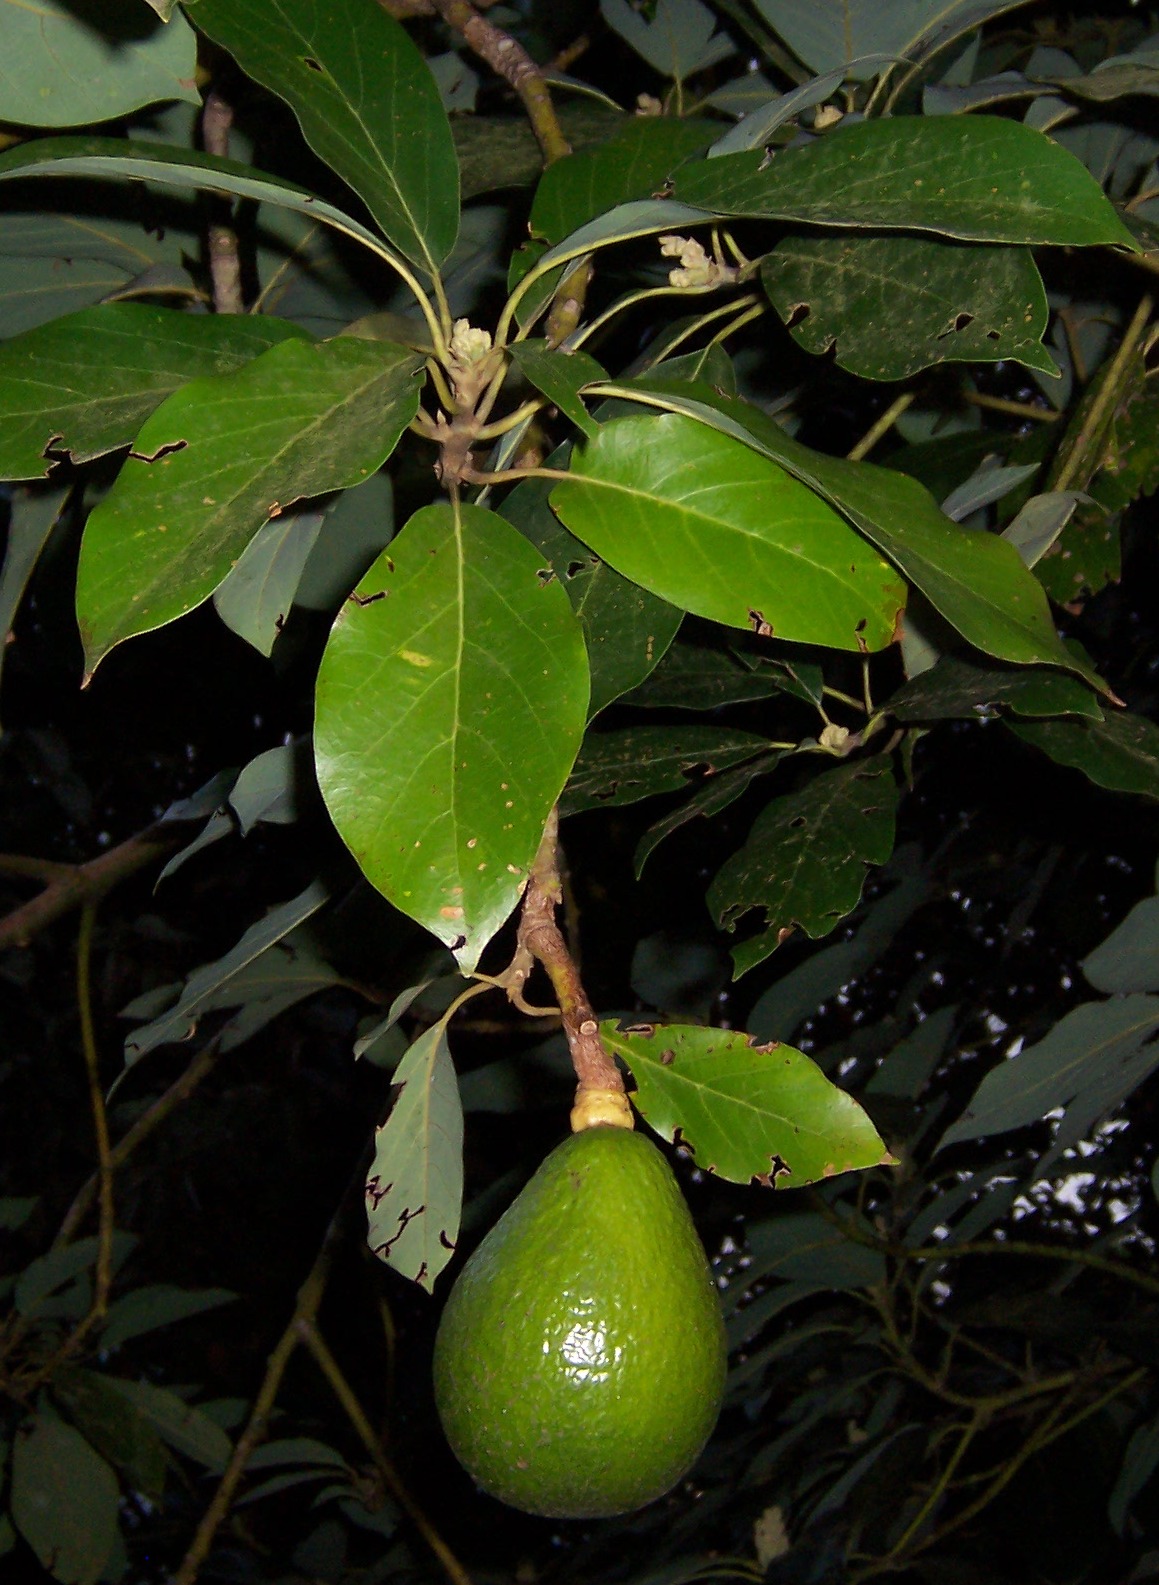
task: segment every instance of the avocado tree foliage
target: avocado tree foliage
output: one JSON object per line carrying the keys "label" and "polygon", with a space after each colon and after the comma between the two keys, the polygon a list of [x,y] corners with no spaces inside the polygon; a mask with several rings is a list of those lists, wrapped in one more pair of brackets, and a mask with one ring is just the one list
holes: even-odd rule
{"label": "avocado tree foliage", "polygon": [[[75,619],[90,698],[201,607],[313,702],[308,724],[194,789],[88,862],[5,855],[15,893],[0,941],[22,949],[78,906],[80,1046],[97,1135],[96,1167],[57,1227],[43,1226],[34,1182],[8,1184],[3,1223],[26,1242],[1,1343],[6,1503],[0,1546],[69,1585],[142,1577],[149,1545],[182,1585],[222,1563],[231,1512],[264,1514],[305,1488],[317,1520],[256,1552],[246,1579],[463,1577],[437,1514],[411,1492],[317,1325],[335,1240],[323,1243],[259,1389],[231,1406],[139,1365],[134,1344],[231,1300],[229,1291],[126,1280],[133,1228],[118,1225],[118,1173],[223,1059],[321,991],[362,1008],[356,1053],[391,1075],[394,1100],[357,1175],[376,1256],[429,1291],[461,1239],[464,1115],[569,1105],[563,1035],[583,1089],[621,1085],[732,1225],[714,1249],[735,1356],[726,1417],[692,1486],[651,1511],[565,1539],[551,1567],[575,1578],[998,1579],[986,1528],[1087,1437],[1098,1506],[1077,1579],[1124,1578],[1156,1546],[1155,1281],[1136,1258],[1155,1249],[1146,1146],[1117,1163],[1122,1214],[1053,1239],[1046,1188],[1121,1142],[1122,1110],[1159,1064],[1159,926],[1153,897],[1076,947],[1083,966],[1019,1028],[933,994],[948,976],[911,943],[971,867],[954,846],[912,839],[943,753],[1019,768],[1065,790],[1080,773],[1114,810],[1159,801],[1159,739],[1134,662],[1097,614],[1120,575],[1120,526],[1159,481],[1159,401],[1150,378],[1159,236],[1159,146],[1141,114],[1159,92],[1159,53],[1140,22],[1035,32],[1033,7],[663,0],[572,7],[573,49],[550,6],[475,7],[462,0],[120,0],[100,10],[1,4],[0,477],[10,483],[0,603],[18,669],[29,607],[75,557]],[[104,1070],[93,1025],[96,902],[140,868],[160,877],[157,902],[271,827],[285,827],[298,889],[252,897],[223,952],[134,985],[120,1073]],[[600,906],[567,907],[557,831],[579,895],[600,845],[632,843],[636,878],[674,863],[730,952],[733,991],[659,931],[635,942],[630,1007],[577,968]],[[329,1440],[269,1422],[294,1349],[311,1353],[352,1425]],[[864,1025],[813,1024],[909,939],[897,1005]],[[1016,851],[1003,939],[1017,943],[1054,875]],[[455,1032],[486,1006],[517,1053],[477,1063]],[[514,1186],[497,1172],[468,1205],[471,1236]],[[181,1043],[191,1054],[167,1087],[149,1069]],[[994,1299],[996,1256],[1018,1261],[1016,1288]],[[369,917],[371,970],[344,958]]]}

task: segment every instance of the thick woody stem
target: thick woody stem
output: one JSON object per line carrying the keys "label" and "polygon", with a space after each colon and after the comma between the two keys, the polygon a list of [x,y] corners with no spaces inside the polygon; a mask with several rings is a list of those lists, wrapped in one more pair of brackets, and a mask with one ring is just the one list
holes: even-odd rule
{"label": "thick woody stem", "polygon": [[553,809],[532,869],[524,898],[518,940],[545,968],[555,990],[580,1092],[594,1090],[624,1093],[622,1076],[599,1038],[597,1022],[574,961],[554,916],[563,895],[557,860],[558,817]]}
{"label": "thick woody stem", "polygon": [[559,123],[547,84],[539,67],[516,40],[482,16],[476,6],[467,0],[433,0],[434,8],[444,21],[462,36],[476,54],[488,64],[495,73],[509,83],[522,102],[542,152],[546,165],[570,153],[570,147]]}
{"label": "thick woody stem", "polygon": [[[237,236],[231,225],[216,222],[209,225],[207,242],[215,312],[223,314],[240,314],[245,311]],[[212,88],[206,97],[202,118],[202,137],[206,153],[228,158],[229,150],[229,135],[233,122],[233,108]]]}

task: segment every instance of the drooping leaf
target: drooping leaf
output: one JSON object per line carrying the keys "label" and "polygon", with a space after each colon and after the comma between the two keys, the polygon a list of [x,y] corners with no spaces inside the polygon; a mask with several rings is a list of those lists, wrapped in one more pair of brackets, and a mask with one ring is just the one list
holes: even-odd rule
{"label": "drooping leaf", "polygon": [[311,0],[250,0],[242,7],[230,0],[190,0],[189,11],[198,26],[231,54],[248,74],[291,104],[311,148],[359,194],[385,235],[407,258],[433,275],[450,253],[459,227],[458,165],[447,117],[428,66],[401,24],[380,7],[355,0],[330,0],[323,11]]}
{"label": "drooping leaf", "polygon": [[167,1443],[178,1451],[214,1472],[223,1472],[232,1452],[232,1445],[226,1432],[202,1409],[186,1402],[174,1392],[150,1382],[107,1377],[107,1382],[153,1424]]}
{"label": "drooping leaf", "polygon": [[111,1385],[108,1377],[95,1371],[68,1365],[54,1375],[53,1389],[55,1399],[67,1413],[70,1420],[98,1453],[120,1472],[129,1488],[156,1501],[163,1497],[170,1462],[163,1442],[154,1426]]}
{"label": "drooping leaf", "polygon": [[254,537],[213,594],[214,607],[226,626],[265,656],[270,654],[294,603],[300,579],[317,542],[326,514],[317,509],[293,509],[266,523]]}
{"label": "drooping leaf", "polygon": [[359,483],[381,466],[418,407],[420,358],[408,349],[352,337],[317,344],[287,339],[234,373],[190,382],[172,395],[144,425],[116,482],[89,518],[82,545],[77,585],[78,612],[89,672],[117,642],[162,625],[192,609],[213,591],[260,527],[304,497]]}
{"label": "drooping leaf", "polygon": [[1149,897],[1138,902],[1108,936],[1080,963],[1085,977],[1094,988],[1110,995],[1159,990],[1159,898]]}
{"label": "drooping leaf", "polygon": [[[41,1311],[45,1301],[94,1265],[98,1257],[99,1241],[94,1235],[49,1250],[29,1263],[17,1278],[13,1292],[14,1309],[21,1315],[30,1316]],[[117,1234],[116,1252],[122,1259],[136,1242],[129,1234]]]}
{"label": "drooping leaf", "polygon": [[866,378],[894,381],[945,361],[1013,361],[1052,375],[1057,367],[1041,341],[1049,313],[1042,280],[1029,251],[1020,248],[969,246],[903,235],[880,236],[784,238],[761,262],[761,279],[775,307],[799,344],[814,355],[833,351],[838,365]]}
{"label": "drooping leaf", "polygon": [[147,417],[169,396],[191,378],[228,374],[287,338],[305,338],[305,331],[283,320],[247,315],[184,314],[145,303],[117,302],[84,309],[0,343],[0,476],[9,479],[45,478],[55,458],[67,455],[75,462],[84,462],[130,443]]}
{"label": "drooping leaf", "polygon": [[621,418],[603,426],[596,438],[573,456],[570,478],[555,485],[551,503],[568,527],[624,575],[677,606],[726,625],[789,640],[864,652],[883,648],[893,640],[905,592],[890,568],[815,494],[757,453],[678,414]]}
{"label": "drooping leaf", "polygon": [[527,224],[532,235],[554,245],[618,204],[646,197],[657,189],[682,160],[706,147],[715,135],[712,121],[663,117],[633,117],[606,141],[553,162],[540,178]]}
{"label": "drooping leaf", "polygon": [[1081,771],[1092,782],[1111,791],[1131,793],[1159,801],[1159,728],[1143,716],[1127,710],[1108,710],[1103,720],[1077,720],[1009,721],[1007,726],[1024,741],[1043,751],[1058,763]]}
{"label": "drooping leaf", "polygon": [[1159,1063],[1159,1044],[1154,1037],[1159,1027],[1159,996],[1135,994],[1103,1002],[1084,1004],[1069,1011],[1042,1040],[1000,1063],[983,1078],[964,1113],[943,1135],[938,1148],[1007,1131],[1039,1121],[1057,1108],[1082,1103],[1088,1090],[1096,1097],[1095,1116],[1103,1114],[1127,1096]]}
{"label": "drooping leaf", "polygon": [[95,1585],[117,1537],[120,1489],[114,1472],[77,1429],[44,1410],[21,1424],[13,1446],[10,1500],[13,1520],[44,1568],[62,1585]]}
{"label": "drooping leaf", "polygon": [[773,799],[756,821],[744,846],[721,868],[709,888],[708,903],[721,925],[733,930],[749,909],[762,908],[767,922],[763,931],[732,950],[737,977],[767,957],[798,927],[814,939],[824,935],[859,902],[869,864],[883,865],[892,853],[898,792],[890,756],[880,755],[867,760],[854,760],[828,769],[799,790]]}
{"label": "drooping leaf", "polygon": [[60,488],[47,487],[13,490],[10,495],[7,542],[0,572],[0,671],[7,651],[16,613],[36,564],[69,499],[71,485]]}
{"label": "drooping leaf", "polygon": [[[323,905],[329,895],[323,884],[317,880],[288,902],[275,906],[245,932],[228,954],[190,973],[173,1005],[128,1036],[125,1042],[125,1062],[128,1067],[160,1045],[189,1038],[205,1012],[224,1006],[237,1005],[239,999],[236,978]],[[123,1016],[131,1016],[135,1003],[123,1010]]]}
{"label": "drooping leaf", "polygon": [[[565,528],[548,504],[552,485],[550,480],[531,479],[522,482],[502,501],[499,512],[539,548],[565,590],[581,623],[590,666],[591,685],[590,718],[645,679],[670,648],[684,613],[624,577],[595,555]],[[571,448],[559,448],[548,460],[550,466],[563,467]]]}
{"label": "drooping leaf", "polygon": [[389,1117],[376,1134],[375,1153],[366,1185],[369,1245],[374,1254],[428,1290],[453,1253],[459,1232],[462,1196],[462,1115],[456,1075],[447,1044],[445,1018],[423,1034],[406,1052],[393,1077],[399,1092]]}
{"label": "drooping leaf", "polygon": [[879,53],[910,62],[920,61],[994,16],[1015,8],[1019,0],[907,0],[882,6],[878,0],[813,0],[806,6],[795,0],[753,0],[758,11],[803,62],[815,71],[829,71],[861,56]]}
{"label": "drooping leaf", "polygon": [[596,360],[582,351],[553,350],[542,340],[527,340],[514,343],[510,349],[513,361],[525,378],[567,417],[589,436],[594,434],[598,426],[588,412],[578,394],[583,387],[606,376]]}
{"label": "drooping leaf", "polygon": [[111,1305],[101,1331],[101,1344],[103,1349],[116,1349],[134,1338],[236,1300],[238,1295],[231,1290],[220,1288],[194,1289],[181,1288],[170,1284],[150,1284],[130,1291]]}
{"label": "drooping leaf", "polygon": [[437,504],[418,511],[364,578],[335,621],[319,675],[315,735],[319,784],[338,830],[374,886],[454,950],[468,973],[521,894],[547,818],[570,770],[582,735],[588,700],[588,671],[581,630],[558,579],[545,571],[542,557],[521,533],[492,512]]}
{"label": "drooping leaf", "polygon": [[986,717],[1001,705],[1019,716],[1042,717],[1068,715],[1100,720],[1103,714],[1095,695],[1080,681],[1062,672],[1042,668],[1002,669],[948,654],[941,656],[932,668],[911,679],[889,699],[888,708],[898,720],[915,722]]}
{"label": "drooping leaf", "polygon": [[648,828],[638,843],[634,859],[634,869],[637,879],[655,848],[667,837],[697,817],[709,817],[721,812],[739,798],[757,776],[771,773],[785,756],[782,751],[773,751],[716,775],[700,786],[678,806]]}
{"label": "drooping leaf", "polygon": [[847,1171],[891,1161],[879,1135],[856,1100],[832,1084],[809,1058],[787,1045],[755,1046],[746,1034],[696,1026],[645,1026],[621,1030],[613,1020],[601,1024],[601,1036],[608,1048],[627,1065],[635,1082],[634,1103],[651,1126],[665,1139],[679,1138],[691,1148],[699,1166],[733,1182],[747,1183],[755,1178],[776,1187],[799,1186]]}
{"label": "drooping leaf", "polygon": [[662,75],[678,82],[727,58],[736,52],[736,47],[727,34],[716,31],[716,16],[701,0],[656,0],[647,17],[631,7],[627,0],[600,0],[600,9],[605,22],[630,45],[633,50]]}
{"label": "drooping leaf", "polygon": [[180,100],[196,105],[201,102],[196,83],[196,38],[188,23],[179,13],[164,26],[136,7],[44,0],[31,7],[13,0],[0,0],[0,28],[3,32],[4,60],[0,78],[0,121],[33,127],[71,127],[106,121],[159,101]]}
{"label": "drooping leaf", "polygon": [[735,764],[752,758],[769,748],[766,740],[755,734],[713,725],[675,727],[640,725],[587,734],[560,802],[561,814],[568,815],[584,810],[629,804],[660,793],[687,788]]}
{"label": "drooping leaf", "polygon": [[1105,694],[1107,687],[1082,658],[1071,653],[1058,637],[1041,587],[1011,544],[994,535],[966,530],[951,523],[916,479],[872,464],[827,456],[790,437],[771,417],[744,400],[723,396],[703,384],[666,382],[653,375],[609,383],[601,388],[604,394],[632,396],[696,418],[757,448],[824,497],[881,550],[967,640],[982,652],[1020,664],[1049,664],[1073,671]]}
{"label": "drooping leaf", "polygon": [[1136,244],[1098,184],[1077,158],[1041,133],[1018,122],[990,116],[897,116],[845,124],[804,146],[782,150],[770,158],[758,149],[682,166],[673,179],[673,198],[713,213],[823,225],[928,231],[969,241],[1024,244],[1119,245],[1135,250]]}

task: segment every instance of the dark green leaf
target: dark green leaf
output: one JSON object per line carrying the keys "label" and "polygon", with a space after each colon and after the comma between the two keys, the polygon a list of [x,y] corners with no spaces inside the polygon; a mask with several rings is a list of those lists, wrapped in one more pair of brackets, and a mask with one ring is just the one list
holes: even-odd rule
{"label": "dark green leaf", "polygon": [[1022,740],[1043,751],[1058,763],[1077,769],[1099,786],[1112,791],[1132,793],[1159,801],[1159,728],[1145,718],[1126,710],[1113,710],[1102,721],[1080,720],[1012,721],[1007,724]]}
{"label": "dark green leaf", "polygon": [[94,1585],[112,1550],[117,1534],[120,1491],[114,1472],[77,1429],[43,1411],[20,1425],[13,1448],[10,1500],[13,1520],[40,1562],[63,1585]]}
{"label": "dark green leaf", "polygon": [[1105,1002],[1083,1004],[1067,1013],[1042,1040],[1001,1063],[985,1075],[963,1115],[944,1133],[938,1148],[1007,1131],[1040,1121],[1055,1109],[1083,1099],[1084,1091],[1093,1090],[1099,1099],[1098,1113],[1106,1112],[1132,1091],[1159,1063],[1159,1043],[1153,1038],[1159,1026],[1159,996],[1132,995]]}
{"label": "dark green leaf", "polygon": [[737,48],[727,34],[716,31],[717,20],[712,11],[700,0],[657,0],[645,16],[624,0],[601,0],[601,12],[605,21],[651,66],[662,75],[678,82],[735,54]]}
{"label": "dark green leaf", "polygon": [[1052,664],[1077,673],[1102,692],[1108,690],[1088,665],[1065,648],[1057,634],[1041,587],[1011,544],[996,536],[952,525],[918,481],[872,464],[825,456],[789,436],[773,419],[748,402],[723,396],[702,384],[671,383],[645,376],[604,386],[606,394],[648,396],[654,403],[700,419],[756,447],[829,501],[889,558],[971,644],[989,654],[1020,664]]}
{"label": "dark green leaf", "polygon": [[89,670],[119,641],[163,625],[193,608],[213,591],[260,527],[304,497],[359,483],[381,466],[418,407],[420,358],[408,349],[351,337],[320,343],[286,340],[234,373],[190,382],[172,395],[144,425],[114,486],[88,519],[78,568],[77,605]]}
{"label": "dark green leaf", "polygon": [[109,1378],[91,1370],[67,1366],[54,1376],[54,1395],[83,1436],[111,1464],[121,1471],[131,1490],[143,1493],[155,1501],[163,1496],[169,1462],[164,1445],[153,1425],[110,1384]]}
{"label": "dark green leaf", "polygon": [[871,237],[787,237],[761,262],[761,279],[773,303],[800,345],[815,355],[833,350],[837,364],[868,379],[896,381],[943,361],[1013,361],[1052,375],[1058,370],[1041,340],[1049,312],[1043,283],[1029,251],[1020,248],[974,247],[902,235]]}
{"label": "dark green leaf", "polygon": [[627,577],[681,608],[730,626],[790,640],[863,652],[883,648],[893,639],[905,592],[889,567],[819,497],[755,451],[678,414],[624,418],[603,426],[595,440],[573,455],[570,478],[556,485],[550,501],[569,528]]}
{"label": "dark green leaf", "polygon": [[569,774],[582,735],[588,700],[588,671],[582,633],[558,579],[545,573],[543,558],[516,529],[489,511],[436,504],[418,511],[367,574],[336,620],[319,675],[315,734],[319,783],[336,826],[374,886],[456,952],[468,973],[521,894],[547,818]]}
{"label": "dark green leaf", "polygon": [[[501,503],[500,514],[518,527],[543,554],[569,598],[582,626],[591,672],[590,718],[640,683],[666,654],[684,617],[681,611],[625,578],[596,556],[564,527],[548,504],[552,481],[533,479],[524,481]],[[569,452],[562,448],[549,459],[550,466],[562,466]]]}
{"label": "dark green leaf", "polygon": [[153,1424],[167,1443],[196,1462],[215,1472],[223,1471],[233,1451],[229,1437],[202,1409],[185,1402],[174,1392],[149,1382],[106,1377],[108,1385],[124,1396],[143,1416]]}
{"label": "dark green leaf", "polygon": [[198,26],[232,55],[249,75],[291,103],[309,145],[358,193],[385,234],[407,258],[433,275],[454,246],[459,221],[458,168],[450,127],[428,66],[402,26],[381,7],[356,0],[330,0],[323,11],[311,0],[201,0],[190,0],[189,11]]}
{"label": "dark green leaf", "polygon": [[1151,991],[1159,991],[1159,898],[1149,897],[1137,903],[1115,929],[1081,963],[1084,975],[1094,988],[1109,994]]}
{"label": "dark green leaf", "polygon": [[56,457],[67,455],[75,462],[84,462],[130,443],[147,417],[188,379],[229,373],[287,338],[305,338],[305,332],[285,321],[256,316],[192,315],[143,303],[107,303],[80,311],[0,343],[0,476],[10,480],[44,478]]}
{"label": "dark green leaf", "polygon": [[772,752],[724,772],[698,787],[691,796],[650,827],[639,841],[634,858],[635,875],[639,877],[648,859],[659,843],[682,826],[698,816],[709,817],[724,810],[742,795],[756,776],[770,773],[784,756],[783,752]]}
{"label": "dark green leaf", "polygon": [[685,166],[674,176],[674,199],[719,214],[827,225],[929,231],[966,240],[1023,244],[1121,245],[1135,250],[1136,244],[1093,177],[1073,155],[1035,129],[997,116],[897,116],[843,125],[805,145],[768,156],[758,149]]}
{"label": "dark green leaf", "polygon": [[607,376],[595,359],[580,351],[551,350],[543,340],[528,340],[514,343],[511,348],[512,360],[527,380],[567,417],[589,436],[594,434],[598,427],[577,394],[584,387]]}
{"label": "dark green leaf", "polygon": [[182,100],[198,106],[201,97],[196,84],[196,39],[186,20],[178,14],[165,26],[136,7],[78,4],[76,0],[38,0],[34,7],[7,0],[2,15],[4,66],[0,82],[0,121],[34,127],[72,127],[110,120],[159,101]]}
{"label": "dark green leaf", "polygon": [[213,594],[213,605],[224,624],[265,656],[269,656],[294,603],[302,573],[318,541],[325,515],[321,510],[292,509],[263,525]]}
{"label": "dark green leaf", "polygon": [[[884,1255],[844,1234],[842,1227],[817,1211],[802,1211],[748,1220],[746,1228],[746,1249],[750,1262],[744,1273],[749,1282],[772,1276],[779,1280],[807,1282],[813,1289],[854,1290],[873,1286],[885,1279]],[[859,1227],[864,1236],[870,1231]]]}
{"label": "dark green leaf", "polygon": [[806,5],[797,0],[755,0],[757,10],[799,59],[815,71],[837,69],[862,56],[883,55],[916,63],[981,25],[985,21],[1015,7],[1019,0],[915,0],[905,4],[881,4],[879,0],[812,0]]}
{"label": "dark green leaf", "polygon": [[567,815],[590,809],[630,804],[659,793],[688,788],[730,766],[754,757],[768,748],[766,740],[754,734],[723,727],[709,725],[677,727],[636,726],[587,734],[560,803],[561,814]]}
{"label": "dark green leaf", "polygon": [[981,664],[947,653],[929,670],[913,678],[890,698],[887,709],[899,720],[918,722],[985,717],[1001,706],[1020,716],[1037,717],[1075,715],[1101,721],[1102,711],[1095,695],[1082,682],[1062,672],[1034,667],[1012,670]]}
{"label": "dark green leaf", "polygon": [[101,1347],[109,1350],[121,1347],[129,1340],[190,1317],[235,1301],[238,1295],[227,1289],[186,1289],[167,1284],[151,1284],[131,1291],[110,1306],[101,1334]]}
{"label": "dark green leaf", "polygon": [[842,1172],[885,1163],[892,1158],[858,1102],[832,1084],[809,1058],[787,1045],[755,1046],[746,1034],[696,1026],[648,1026],[623,1030],[610,1020],[600,1026],[606,1046],[627,1065],[637,1086],[632,1100],[651,1126],[668,1141],[680,1135],[701,1168],[740,1184],[756,1179],[776,1187],[800,1186]]}
{"label": "dark green leaf", "polygon": [[60,488],[45,487],[13,490],[10,495],[6,546],[0,574],[0,671],[3,666],[15,616],[34,568],[68,501],[71,485]]}
{"label": "dark green leaf", "polygon": [[732,952],[738,976],[770,955],[798,927],[814,938],[827,934],[859,902],[868,864],[883,865],[892,853],[898,792],[890,757],[883,755],[866,760],[848,762],[822,772],[798,791],[774,799],[758,817],[743,848],[724,865],[710,886],[707,899],[720,924],[732,930],[749,909],[762,908],[767,923],[762,933],[738,945]]}
{"label": "dark green leaf", "polygon": [[393,1075],[398,1092],[391,1114],[376,1134],[375,1155],[365,1187],[368,1221],[368,1243],[374,1254],[429,1291],[454,1251],[459,1231],[463,1182],[462,1153],[462,1115],[457,1080],[446,1038],[445,1017],[413,1043]]}
{"label": "dark green leaf", "polygon": [[786,689],[786,669],[768,663],[749,670],[732,651],[679,641],[672,645],[651,675],[622,701],[635,707],[710,710],[724,705],[769,697]]}

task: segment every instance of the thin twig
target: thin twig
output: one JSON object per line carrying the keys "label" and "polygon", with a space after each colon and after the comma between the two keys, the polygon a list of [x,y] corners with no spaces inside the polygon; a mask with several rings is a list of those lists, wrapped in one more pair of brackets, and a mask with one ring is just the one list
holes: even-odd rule
{"label": "thin twig", "polygon": [[113,1192],[113,1169],[107,1113],[101,1080],[93,1014],[91,965],[93,934],[98,903],[90,898],[82,908],[77,947],[77,995],[82,1044],[97,1153],[98,1251],[94,1276],[94,1294],[89,1316],[79,1329],[87,1330],[106,1315],[111,1284],[115,1212]]}
{"label": "thin twig", "polygon": [[847,454],[847,460],[858,461],[862,460],[888,431],[916,398],[917,393],[913,390],[900,394],[879,417],[865,434]]}
{"label": "thin twig", "polygon": [[297,1319],[294,1324],[299,1338],[308,1348],[373,1461],[384,1484],[415,1526],[453,1585],[471,1585],[470,1577],[406,1487],[335,1358],[319,1332],[315,1319],[311,1316]]}
{"label": "thin twig", "polygon": [[[207,245],[215,311],[220,314],[243,314],[244,307],[237,233],[232,224],[216,221],[208,227]],[[205,100],[201,124],[203,146],[207,153],[224,158],[229,156],[229,136],[233,121],[233,107],[214,89],[210,89]],[[220,199],[210,199],[219,213],[228,213],[228,209]]]}
{"label": "thin twig", "polygon": [[97,901],[114,886],[168,851],[182,840],[171,827],[157,824],[136,834],[97,858],[82,864],[59,866],[48,881],[43,892],[0,919],[0,950],[11,946],[24,947],[41,930],[71,910],[89,901]]}

